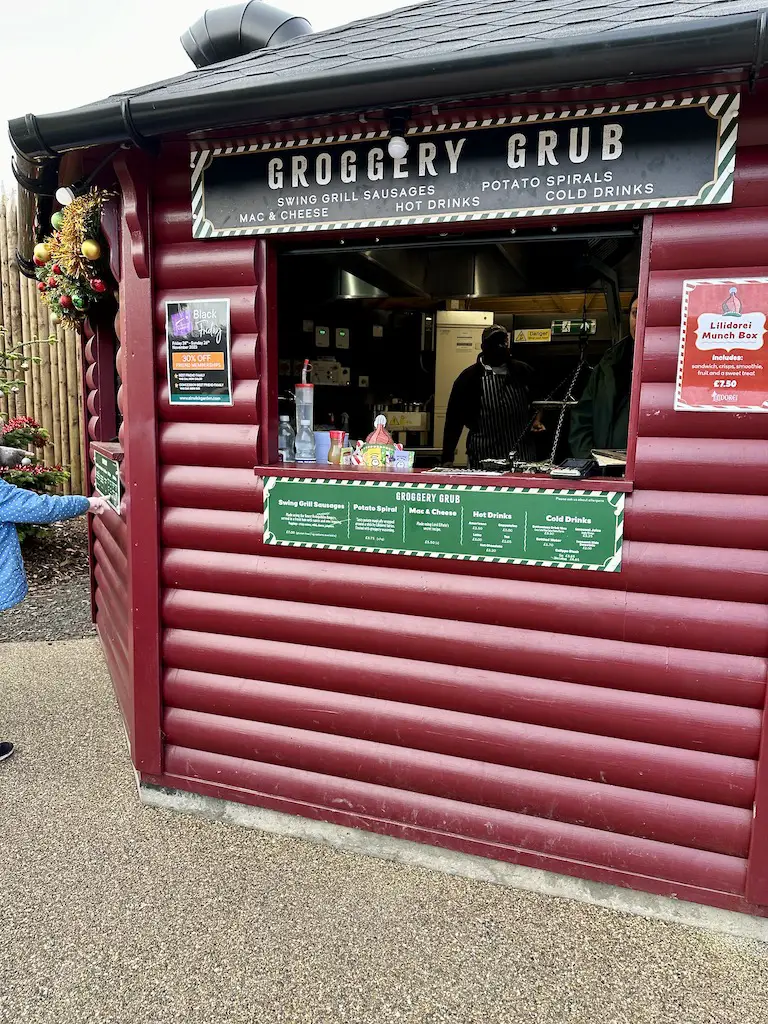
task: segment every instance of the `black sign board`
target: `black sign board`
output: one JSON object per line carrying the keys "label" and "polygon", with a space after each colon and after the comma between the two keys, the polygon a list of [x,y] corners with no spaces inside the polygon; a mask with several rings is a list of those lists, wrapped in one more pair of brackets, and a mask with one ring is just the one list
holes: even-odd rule
{"label": "black sign board", "polygon": [[739,96],[724,94],[696,100],[634,102],[420,128],[407,133],[408,151],[401,159],[388,155],[388,138],[362,136],[225,146],[195,152],[192,171],[194,234],[199,238],[438,222],[581,213],[597,210],[639,210],[730,202],[732,195]]}
{"label": "black sign board", "polygon": [[167,362],[170,404],[212,404],[233,405],[232,392],[230,346],[230,318],[229,299],[195,299],[184,301],[166,301]]}

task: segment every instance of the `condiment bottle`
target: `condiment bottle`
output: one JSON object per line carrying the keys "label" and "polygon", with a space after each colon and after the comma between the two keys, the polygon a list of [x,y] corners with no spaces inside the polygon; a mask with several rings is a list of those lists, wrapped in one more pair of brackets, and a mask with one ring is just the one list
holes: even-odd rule
{"label": "condiment bottle", "polygon": [[328,463],[334,465],[341,465],[344,431],[330,431],[330,446],[328,456]]}

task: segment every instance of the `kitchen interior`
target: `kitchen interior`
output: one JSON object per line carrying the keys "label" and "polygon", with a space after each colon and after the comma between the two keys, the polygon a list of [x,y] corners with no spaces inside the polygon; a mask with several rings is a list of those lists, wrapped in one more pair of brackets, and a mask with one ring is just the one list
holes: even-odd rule
{"label": "kitchen interior", "polygon": [[[640,225],[629,224],[606,230],[509,230],[491,235],[446,234],[348,244],[330,240],[322,247],[284,249],[278,256],[279,413],[296,420],[295,389],[307,359],[314,393],[313,428],[317,437],[334,430],[349,435],[351,445],[371,433],[376,416],[385,415],[392,441],[415,453],[414,468],[427,469],[440,464],[446,406],[455,377],[478,358],[483,329],[495,322],[510,331],[513,357],[533,367],[532,420],[538,411],[546,429],[535,434],[537,460],[556,463],[568,457],[569,404],[580,397],[590,372],[607,349],[627,334],[627,311],[638,281],[640,262]],[[466,466],[465,431],[453,464]]]}

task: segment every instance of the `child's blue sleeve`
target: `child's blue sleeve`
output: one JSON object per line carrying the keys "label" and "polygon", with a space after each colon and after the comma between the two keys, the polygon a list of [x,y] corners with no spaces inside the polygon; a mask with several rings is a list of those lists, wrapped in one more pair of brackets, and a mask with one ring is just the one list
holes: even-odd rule
{"label": "child's blue sleeve", "polygon": [[86,512],[89,507],[88,499],[81,496],[55,496],[38,494],[32,491],[17,487],[0,480],[0,522],[42,524],[73,518]]}

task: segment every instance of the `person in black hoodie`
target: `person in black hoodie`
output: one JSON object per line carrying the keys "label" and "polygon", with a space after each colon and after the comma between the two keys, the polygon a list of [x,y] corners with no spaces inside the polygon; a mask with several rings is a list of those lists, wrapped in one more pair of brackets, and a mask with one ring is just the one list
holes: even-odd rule
{"label": "person in black hoodie", "polygon": [[[452,465],[463,428],[468,427],[467,450],[469,468],[477,470],[484,459],[505,459],[514,449],[522,460],[535,460],[535,445],[528,428],[530,417],[530,400],[529,389],[533,372],[528,364],[511,359],[508,332],[498,324],[483,331],[481,352],[476,362],[461,373],[455,380],[448,403],[444,431],[442,461],[444,465]],[[537,423],[532,429],[542,429]]]}

